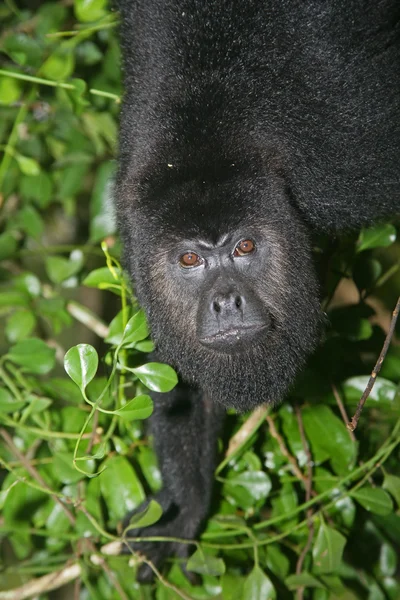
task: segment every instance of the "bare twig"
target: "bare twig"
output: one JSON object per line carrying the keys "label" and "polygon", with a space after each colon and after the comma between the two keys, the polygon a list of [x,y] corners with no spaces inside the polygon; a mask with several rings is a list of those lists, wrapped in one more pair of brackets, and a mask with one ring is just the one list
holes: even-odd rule
{"label": "bare twig", "polygon": [[[305,483],[305,499],[307,503],[310,500],[312,495],[312,457],[308,443],[305,434],[303,422],[300,408],[296,404],[295,408],[299,429],[304,451],[307,457],[307,473]],[[297,575],[301,574],[305,558],[310,550],[314,535],[314,531],[313,510],[311,507],[306,511],[308,531],[309,531],[306,543],[299,556],[296,566],[296,573]],[[304,586],[297,589],[297,600],[303,600],[304,594]]]}
{"label": "bare twig", "polygon": [[355,413],[350,422],[347,423],[347,427],[350,431],[354,431],[356,428],[364,406],[371,392],[384,360],[394,333],[395,328],[400,308],[400,297],[399,297],[392,315],[391,323],[380,354],[370,377],[367,385],[360,399]]}
{"label": "bare twig", "polygon": [[[159,581],[166,587],[172,590],[176,594],[184,600],[194,600],[192,596],[187,595],[185,592],[168,581],[161,573],[154,564],[154,563],[142,555],[140,555],[140,562],[147,564],[151,569]],[[139,553],[135,553],[135,557],[133,557],[133,561],[130,561],[130,564],[136,564]],[[133,552],[131,548],[129,549]]]}
{"label": "bare twig", "polygon": [[35,596],[39,596],[44,593],[61,587],[80,576],[81,572],[81,567],[79,563],[75,563],[66,566],[62,569],[38,578],[32,579],[22,586],[6,591],[0,591],[0,600],[23,600]]}
{"label": "bare twig", "polygon": [[106,324],[87,308],[79,304],[75,301],[70,301],[67,305],[67,310],[71,316],[81,323],[85,325],[88,329],[92,331],[101,338],[107,337],[108,333],[108,328]]}
{"label": "bare twig", "polygon": [[[77,562],[67,565],[59,570],[41,577],[35,578],[20,587],[5,591],[0,591],[0,600],[23,600],[46,593],[52,590],[58,589],[70,582],[81,577],[81,565]],[[121,548],[121,544],[112,542],[101,547],[101,551],[105,556],[118,554]],[[105,560],[96,552],[90,556],[91,562],[96,565],[102,566],[107,569],[103,562]],[[120,585],[113,580],[113,582],[120,595],[121,599],[126,599],[123,590],[121,595]]]}
{"label": "bare twig", "polygon": [[[344,405],[337,388],[335,384],[331,382],[331,388],[337,404],[339,408],[342,418],[346,426],[349,421],[348,417],[347,412]],[[356,442],[356,438],[353,432],[350,428],[347,428],[349,435],[350,439],[354,442]]]}

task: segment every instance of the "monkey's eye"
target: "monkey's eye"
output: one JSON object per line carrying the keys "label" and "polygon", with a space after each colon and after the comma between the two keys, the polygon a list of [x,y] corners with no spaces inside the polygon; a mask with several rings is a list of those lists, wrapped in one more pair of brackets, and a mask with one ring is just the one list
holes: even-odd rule
{"label": "monkey's eye", "polygon": [[203,260],[200,256],[193,252],[188,252],[186,253],[180,257],[180,266],[184,268],[190,268],[199,266],[203,261]]}
{"label": "monkey's eye", "polygon": [[250,239],[245,239],[247,240],[241,240],[237,245],[234,251],[234,256],[243,256],[251,253],[255,251],[255,246],[254,242]]}

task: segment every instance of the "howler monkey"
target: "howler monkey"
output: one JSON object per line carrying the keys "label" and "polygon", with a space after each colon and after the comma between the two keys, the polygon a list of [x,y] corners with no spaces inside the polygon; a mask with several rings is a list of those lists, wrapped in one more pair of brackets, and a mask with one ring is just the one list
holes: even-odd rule
{"label": "howler monkey", "polygon": [[[215,447],[223,406],[244,410],[281,400],[318,340],[320,309],[309,239],[310,232],[355,228],[400,212],[400,2],[396,0],[119,0],[125,92],[121,111],[117,211],[127,267],[135,282],[137,294],[149,321],[158,359],[174,366],[183,382],[171,393],[156,397],[152,425],[164,486],[157,498],[164,511],[161,521],[141,534],[195,538],[208,510],[213,475]],[[188,545],[146,543],[138,547],[158,565],[170,553],[187,556]],[[142,567],[141,580],[149,579],[150,568]]]}

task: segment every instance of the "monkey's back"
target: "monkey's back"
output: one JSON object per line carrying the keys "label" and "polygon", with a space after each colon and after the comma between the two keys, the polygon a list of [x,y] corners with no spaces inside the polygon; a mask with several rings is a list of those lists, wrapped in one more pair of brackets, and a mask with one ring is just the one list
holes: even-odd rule
{"label": "monkey's back", "polygon": [[137,181],[153,172],[157,179],[164,164],[180,165],[191,172],[197,168],[204,172],[229,159],[242,155],[258,164],[265,155],[276,154],[294,201],[309,221],[319,228],[339,228],[355,226],[400,212],[400,7],[399,1],[321,0],[228,0],[215,3],[203,0],[119,0],[124,19],[122,33],[126,93],[121,120],[121,170]]}

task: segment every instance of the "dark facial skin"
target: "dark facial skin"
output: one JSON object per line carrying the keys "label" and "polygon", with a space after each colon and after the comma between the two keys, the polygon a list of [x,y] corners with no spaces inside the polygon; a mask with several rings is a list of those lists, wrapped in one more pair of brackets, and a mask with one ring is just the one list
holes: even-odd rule
{"label": "dark facial skin", "polygon": [[197,240],[188,244],[191,249],[180,257],[179,264],[186,288],[192,297],[199,296],[204,300],[199,307],[197,317],[197,334],[200,344],[212,350],[228,353],[242,350],[260,336],[270,323],[270,318],[263,306],[261,300],[251,288],[249,278],[255,280],[262,275],[260,261],[265,260],[266,247],[250,238],[229,235],[226,239],[222,239],[215,247]]}

